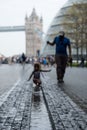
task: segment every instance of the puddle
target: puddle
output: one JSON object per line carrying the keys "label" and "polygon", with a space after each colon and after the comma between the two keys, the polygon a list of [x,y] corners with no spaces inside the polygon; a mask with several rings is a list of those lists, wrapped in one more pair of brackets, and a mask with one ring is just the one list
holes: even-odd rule
{"label": "puddle", "polygon": [[50,120],[48,114],[47,108],[46,108],[42,93],[41,89],[40,91],[36,93],[37,92],[33,93],[32,100],[32,108],[31,117],[31,121],[30,130],[52,130],[52,128]]}

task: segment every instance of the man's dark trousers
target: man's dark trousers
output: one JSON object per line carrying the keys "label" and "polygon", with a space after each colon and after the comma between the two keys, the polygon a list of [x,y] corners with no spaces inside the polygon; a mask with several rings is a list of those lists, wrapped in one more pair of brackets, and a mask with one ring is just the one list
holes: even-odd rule
{"label": "man's dark trousers", "polygon": [[67,56],[65,55],[55,55],[55,60],[57,67],[56,68],[57,78],[58,80],[62,79],[63,81],[64,76],[67,63]]}

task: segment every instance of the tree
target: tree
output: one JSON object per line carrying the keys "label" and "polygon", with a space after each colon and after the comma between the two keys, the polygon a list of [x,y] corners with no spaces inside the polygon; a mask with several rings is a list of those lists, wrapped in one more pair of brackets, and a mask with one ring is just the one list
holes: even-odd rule
{"label": "tree", "polygon": [[83,48],[85,48],[86,46],[86,52],[87,54],[87,43],[86,39],[87,33],[87,25],[86,27],[87,19],[87,5],[86,3],[82,3],[78,4],[79,3],[75,3],[70,7],[69,7],[67,11],[67,15],[64,17],[63,22],[63,27],[66,31],[68,36],[69,35],[70,36],[74,44],[73,43],[73,47],[77,48],[76,49],[77,61],[78,62],[79,53],[79,49],[81,49],[81,55],[83,55]]}

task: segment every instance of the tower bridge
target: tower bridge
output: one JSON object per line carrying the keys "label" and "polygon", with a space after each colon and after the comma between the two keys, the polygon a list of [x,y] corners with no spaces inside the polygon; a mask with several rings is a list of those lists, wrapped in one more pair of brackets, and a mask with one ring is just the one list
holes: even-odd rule
{"label": "tower bridge", "polygon": [[0,32],[10,32],[21,31],[25,31],[25,26],[1,26],[0,28]]}
{"label": "tower bridge", "polygon": [[26,15],[25,20],[25,25],[13,26],[3,26],[1,27],[0,25],[0,33],[8,32],[12,32],[25,31],[26,45],[26,55],[29,56],[36,56],[39,54],[37,53],[41,51],[42,40],[43,28],[43,21],[42,17],[39,17],[36,13],[35,7],[29,17]]}

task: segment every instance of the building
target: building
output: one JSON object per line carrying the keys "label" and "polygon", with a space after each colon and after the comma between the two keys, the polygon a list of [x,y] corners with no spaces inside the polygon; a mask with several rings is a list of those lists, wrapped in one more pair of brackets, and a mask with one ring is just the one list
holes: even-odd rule
{"label": "building", "polygon": [[34,8],[29,18],[27,17],[29,16],[26,16],[25,21],[25,26],[26,40],[26,55],[30,57],[32,56],[36,56],[39,55],[41,48],[42,41],[41,38],[40,33],[42,32],[43,28],[43,21],[42,16],[40,19],[37,15],[35,10]]}
{"label": "building", "polygon": [[0,58],[4,58],[5,56],[4,55],[0,53]]}
{"label": "building", "polygon": [[[68,35],[67,34],[65,28],[64,30],[64,25],[63,21],[64,23],[64,19],[67,15],[67,11],[68,13],[69,8],[71,8],[74,3],[78,4],[82,3],[86,3],[87,5],[87,0],[68,0],[66,3],[60,10],[56,15],[53,20],[47,32],[47,34],[44,41],[45,41],[44,44],[44,46],[42,50],[42,55],[54,55],[55,53],[55,45],[54,47],[52,46],[47,45],[46,42],[46,41],[50,40],[48,41],[53,41],[54,37],[58,35],[59,31],[65,31],[66,35],[66,36],[70,36],[69,37],[71,41],[72,42],[73,42],[72,39],[71,35]],[[76,50],[73,48],[72,50],[73,54],[76,54]],[[72,30],[67,30],[67,31],[71,33]],[[86,51],[83,52],[86,53]]]}

